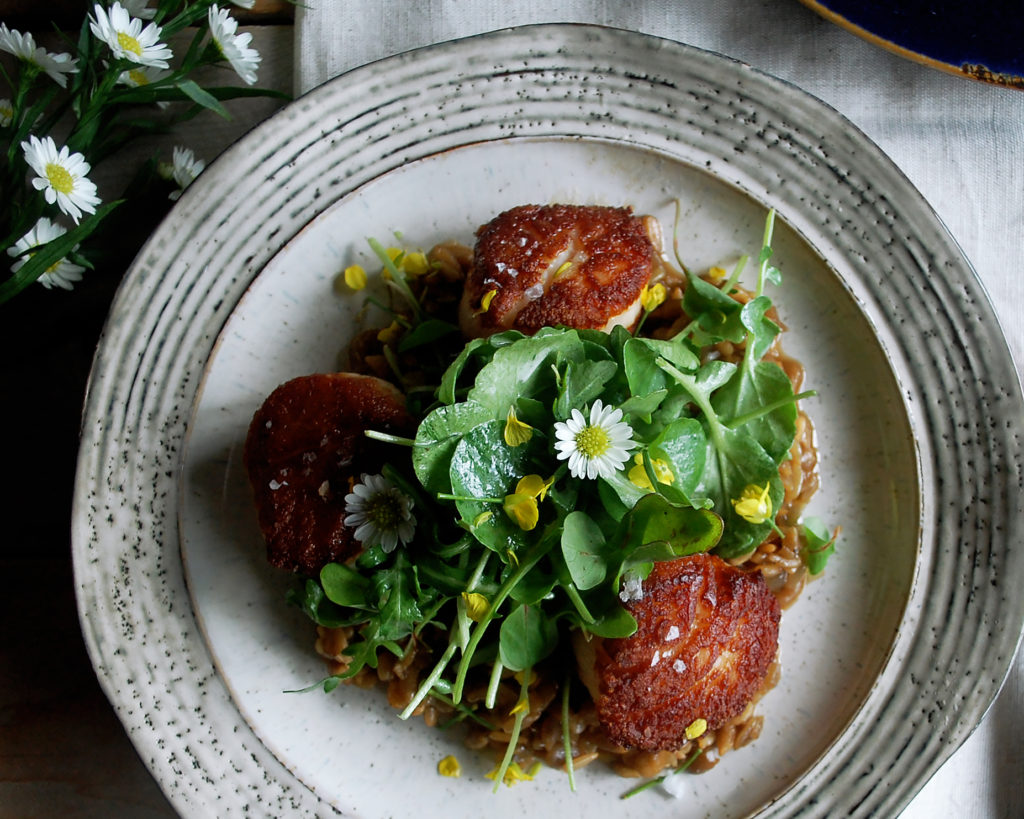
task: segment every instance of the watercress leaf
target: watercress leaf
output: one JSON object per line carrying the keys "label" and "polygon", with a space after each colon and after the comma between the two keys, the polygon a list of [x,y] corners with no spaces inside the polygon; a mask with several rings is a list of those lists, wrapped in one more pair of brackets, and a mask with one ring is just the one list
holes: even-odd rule
{"label": "watercress leaf", "polygon": [[725,531],[721,541],[715,549],[716,554],[728,559],[747,553],[757,546],[767,535],[771,528],[770,520],[760,524],[752,523],[736,514],[732,501],[741,498],[745,487],[770,485],[769,495],[773,510],[777,510],[783,493],[777,464],[752,436],[743,431],[721,427],[715,435],[709,437],[709,448],[705,472],[697,492],[711,498],[717,511],[726,521]]}
{"label": "watercress leaf", "polygon": [[452,454],[462,436],[475,427],[493,418],[489,410],[470,400],[456,404],[440,406],[428,415],[419,425],[412,453],[412,461],[415,473],[423,486],[431,493],[448,493],[452,491],[449,473]]}
{"label": "watercress leaf", "polygon": [[803,524],[804,545],[801,549],[801,556],[810,574],[815,575],[819,574],[825,569],[828,559],[834,554],[838,531],[830,534],[824,523],[820,518],[812,516],[807,518]]}
{"label": "watercress leaf", "polygon": [[706,551],[714,547],[722,535],[723,529],[722,519],[712,511],[672,503],[657,493],[649,493],[642,497],[620,523],[615,539],[621,552],[628,556],[644,545],[659,541],[668,544],[671,556],[680,557]]}
{"label": "watercress leaf", "polygon": [[618,518],[627,513],[649,490],[637,486],[630,481],[624,471],[617,471],[610,478],[599,478],[599,495],[605,503],[606,508],[614,515],[619,511]]}
{"label": "watercress leaf", "polygon": [[554,412],[556,419],[563,420],[569,417],[572,408],[583,409],[601,395],[609,381],[618,373],[618,363],[606,358],[602,360],[585,360],[577,362],[571,361],[567,363],[563,379],[559,389]]}
{"label": "watercress leaf", "polygon": [[[797,408],[793,396],[792,383],[782,368],[774,362],[759,361],[750,366],[741,367],[737,376],[731,380],[715,393],[711,404],[723,424],[730,425],[737,419],[752,414],[756,416],[742,424],[742,429],[759,444],[777,464],[789,450],[793,442],[796,428]],[[774,403],[779,403],[774,409],[762,415],[757,415],[758,411]]]}
{"label": "watercress leaf", "polygon": [[708,396],[731,380],[736,373],[737,365],[719,360],[712,360],[701,366],[692,379],[693,390]]}
{"label": "watercress leaf", "polygon": [[508,409],[521,394],[540,400],[555,399],[555,374],[550,366],[561,361],[582,360],[582,343],[574,330],[554,330],[519,339],[510,345],[495,350],[492,360],[480,370],[467,397],[489,408],[494,417],[504,419]]}
{"label": "watercress leaf", "polygon": [[751,300],[743,306],[740,313],[742,322],[749,334],[746,344],[753,344],[752,353],[754,358],[758,360],[762,358],[780,331],[779,325],[766,315],[772,304],[770,299],[764,296],[760,296]]}
{"label": "watercress leaf", "polygon": [[572,581],[581,591],[596,587],[602,583],[606,577],[608,560],[611,556],[605,536],[596,522],[583,511],[573,511],[565,518],[561,539],[561,550]]}
{"label": "watercress leaf", "polygon": [[668,395],[668,389],[660,389],[641,396],[632,396],[618,405],[624,414],[645,423],[651,423],[653,413],[657,410]]}
{"label": "watercress leaf", "polygon": [[631,338],[624,343],[622,351],[623,367],[631,394],[635,396],[645,396],[665,389],[668,382],[666,375],[657,364],[659,356],[654,350],[641,339]]}
{"label": "watercress leaf", "polygon": [[403,353],[432,343],[442,338],[459,332],[459,327],[452,323],[438,319],[430,318],[418,324],[399,341],[398,350]]}
{"label": "watercress leaf", "polygon": [[499,659],[506,668],[515,671],[521,671],[532,667],[549,655],[558,644],[558,631],[556,623],[538,607],[521,604],[512,610],[502,622],[499,639]]}
{"label": "watercress leaf", "polygon": [[590,596],[585,599],[589,610],[594,617],[594,621],[583,626],[584,630],[600,637],[607,638],[623,638],[631,636],[637,631],[638,625],[634,617],[620,603],[616,595],[607,594],[598,599],[592,600]]}
{"label": "watercress leaf", "polygon": [[337,563],[328,563],[321,569],[320,580],[324,593],[329,600],[337,605],[361,608],[371,608],[374,602],[371,598],[373,586],[370,580],[348,565]]}
{"label": "watercress leaf", "polygon": [[510,593],[510,598],[519,603],[530,606],[538,605],[551,594],[558,581],[554,575],[543,571],[538,568],[535,568],[523,576],[521,580],[513,587]]}
{"label": "watercress leaf", "polygon": [[666,426],[650,445],[652,457],[664,459],[668,462],[674,477],[671,487],[690,499],[695,495],[705,469],[705,463],[708,451],[706,434],[703,426],[696,418],[679,418]]}
{"label": "watercress leaf", "polygon": [[700,359],[687,345],[679,341],[648,338],[635,339],[649,348],[655,353],[671,363],[679,369],[685,371],[696,371],[700,365]]}
{"label": "watercress leaf", "polygon": [[[300,586],[289,590],[286,596],[287,602],[300,608],[315,624],[330,628],[336,628],[350,624],[351,619],[334,603],[329,600],[320,584],[314,580],[307,578]],[[365,620],[366,614],[360,614],[357,618]]]}
{"label": "watercress leaf", "polygon": [[470,375],[475,374],[476,370],[490,361],[498,349],[507,346],[524,337],[522,333],[515,331],[505,331],[486,338],[471,339],[443,374],[438,392],[438,400],[446,404],[454,404],[457,384],[464,371],[468,370]]}
{"label": "watercress leaf", "polygon": [[511,549],[514,553],[526,543],[530,536],[495,503],[475,499],[493,498],[500,499],[513,491],[519,479],[534,471],[531,460],[546,447],[543,441],[538,435],[522,446],[508,447],[503,436],[505,423],[504,419],[490,421],[472,429],[459,441],[453,452],[450,465],[450,477],[453,494],[474,500],[456,500],[459,513],[471,532],[481,543],[505,557]]}
{"label": "watercress leaf", "polygon": [[683,309],[696,323],[694,342],[701,347],[724,340],[738,343],[743,340],[746,331],[740,318],[741,304],[717,287],[690,272],[683,300]]}

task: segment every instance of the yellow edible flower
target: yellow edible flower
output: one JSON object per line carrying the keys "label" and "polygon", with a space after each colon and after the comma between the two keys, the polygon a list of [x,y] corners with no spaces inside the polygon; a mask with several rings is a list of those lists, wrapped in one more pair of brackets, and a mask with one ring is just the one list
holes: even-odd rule
{"label": "yellow edible flower", "polygon": [[698,738],[706,732],[707,728],[707,721],[702,718],[698,718],[685,728],[685,735],[688,740],[693,740]]}
{"label": "yellow edible flower", "polygon": [[487,312],[493,300],[497,293],[497,289],[493,289],[484,294],[481,300],[480,308],[476,313],[477,315],[482,314]]}
{"label": "yellow edible flower", "polygon": [[466,605],[467,616],[475,622],[479,622],[485,617],[489,610],[490,606],[489,602],[485,596],[479,593],[473,592],[462,592],[462,597]]}
{"label": "yellow edible flower", "polygon": [[357,264],[348,266],[344,269],[343,274],[344,280],[346,285],[353,290],[361,290],[365,288],[367,284],[367,275],[365,269]]}
{"label": "yellow edible flower", "polygon": [[440,775],[448,777],[458,778],[461,774],[461,767],[456,757],[452,755],[448,755],[439,762],[437,768]]}
{"label": "yellow edible flower", "polygon": [[772,517],[772,503],[769,496],[770,484],[766,483],[763,489],[756,485],[748,485],[743,491],[741,498],[732,501],[736,513],[745,520],[753,524],[761,524]]}
{"label": "yellow edible flower", "polygon": [[720,280],[726,278],[727,272],[724,268],[717,266],[713,266],[708,271],[709,278]]}
{"label": "yellow edible flower", "polygon": [[539,510],[536,498],[530,495],[521,493],[513,493],[505,497],[503,505],[504,510],[517,524],[523,531],[529,531],[536,527],[539,520]]}
{"label": "yellow edible flower", "polygon": [[398,337],[401,331],[401,327],[397,322],[393,321],[388,327],[384,328],[377,333],[377,339],[382,343],[389,344],[395,341]]}
{"label": "yellow edible flower", "polygon": [[526,443],[532,438],[534,428],[518,419],[514,406],[510,406],[508,411],[504,433],[504,439],[507,445],[511,447],[516,447]]}
{"label": "yellow edible flower", "polygon": [[414,277],[422,275],[430,270],[430,265],[425,254],[419,251],[406,254],[402,259],[401,264],[401,269],[407,274]]}
{"label": "yellow edible flower", "polygon": [[[502,779],[503,783],[507,786],[511,786],[520,781],[532,781],[541,768],[540,763],[536,762],[531,767],[528,772],[522,770],[521,766],[516,762],[511,762],[508,767]],[[488,779],[495,780],[501,768],[500,763],[491,771],[485,775]]]}
{"label": "yellow edible flower", "polygon": [[641,291],[641,303],[645,311],[649,312],[654,310],[665,301],[667,294],[665,286],[659,282],[650,287],[645,285]]}
{"label": "yellow edible flower", "polygon": [[553,477],[545,481],[540,475],[531,474],[523,477],[517,484],[515,492],[505,496],[503,507],[506,513],[525,531],[529,531],[536,527],[539,520],[539,513],[538,500],[543,500],[554,479]]}
{"label": "yellow edible flower", "polygon": [[[642,453],[637,453],[634,457],[635,464],[628,473],[629,480],[637,487],[652,492],[654,488],[644,467]],[[674,480],[674,475],[668,462],[662,459],[652,458],[652,465],[658,482],[662,484],[672,484]]]}

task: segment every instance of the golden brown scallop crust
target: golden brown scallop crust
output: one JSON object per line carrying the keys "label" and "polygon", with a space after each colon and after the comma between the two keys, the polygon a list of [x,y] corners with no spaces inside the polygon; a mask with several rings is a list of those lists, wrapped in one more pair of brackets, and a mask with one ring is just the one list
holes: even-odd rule
{"label": "golden brown scallop crust", "polygon": [[643,597],[626,605],[638,622],[638,631],[629,638],[601,640],[594,649],[596,672],[600,692],[596,702],[599,719],[609,738],[625,747],[647,750],[673,750],[684,744],[686,728],[698,719],[706,719],[708,729],[713,731],[741,712],[758,691],[778,650],[779,605],[759,573],[747,573],[708,553],[657,564],[643,584]]}
{"label": "golden brown scallop crust", "polygon": [[[473,265],[466,282],[461,311],[463,330],[468,335],[487,335],[501,330],[514,329],[530,334],[545,326],[563,325],[576,328],[607,328],[615,317],[627,316],[624,322],[632,325],[642,289],[649,281],[657,253],[642,221],[627,208],[554,204],[520,206],[504,212],[478,230]],[[481,308],[485,298],[488,293],[494,293],[485,311]]]}
{"label": "golden brown scallop crust", "polygon": [[345,559],[360,551],[351,527],[345,527],[345,496],[362,472],[379,472],[386,458],[385,446],[364,436],[364,431],[369,428],[401,435],[411,434],[416,426],[406,410],[404,396],[391,384],[371,376],[340,373],[303,376],[289,381],[275,389],[252,418],[245,445],[244,461],[254,493],[260,525],[266,541],[268,561],[274,566],[313,576],[328,562]]}

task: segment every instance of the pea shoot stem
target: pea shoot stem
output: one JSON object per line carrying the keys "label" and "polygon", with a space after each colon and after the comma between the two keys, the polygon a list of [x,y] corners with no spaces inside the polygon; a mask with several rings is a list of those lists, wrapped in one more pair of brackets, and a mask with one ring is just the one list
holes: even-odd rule
{"label": "pea shoot stem", "polygon": [[399,714],[399,718],[403,720],[408,719],[431,690],[454,655],[457,648],[457,642],[452,640],[439,661],[428,676],[418,688],[412,699],[403,711]]}
{"label": "pea shoot stem", "polygon": [[576,792],[574,774],[574,758],[572,748],[572,743],[570,723],[570,690],[572,678],[571,674],[567,674],[563,685],[562,696],[562,727],[565,765],[571,791]]}
{"label": "pea shoot stem", "polygon": [[524,720],[530,710],[529,702],[528,689],[532,675],[532,669],[528,668],[522,672],[520,696],[514,709],[515,713],[513,728],[504,756],[495,776],[495,793],[502,782],[514,755]]}

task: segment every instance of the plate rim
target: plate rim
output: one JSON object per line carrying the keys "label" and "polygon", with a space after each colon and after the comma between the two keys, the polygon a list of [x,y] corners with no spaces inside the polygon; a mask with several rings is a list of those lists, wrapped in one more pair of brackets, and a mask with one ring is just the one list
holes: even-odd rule
{"label": "plate rim", "polygon": [[[102,649],[102,637],[91,630],[95,623],[90,621],[90,606],[94,601],[82,577],[87,573],[90,560],[87,547],[89,524],[87,520],[90,501],[90,483],[103,477],[90,462],[88,447],[95,434],[90,424],[102,410],[98,384],[108,376],[101,370],[109,353],[108,346],[115,346],[112,340],[124,335],[124,331],[117,328],[118,318],[123,322],[125,312],[130,306],[131,291],[139,290],[148,272],[145,259],[158,255],[160,242],[167,242],[167,234],[173,230],[173,220],[170,216],[157,230],[145,246],[120,287],[98,347],[93,372],[90,377],[83,417],[83,445],[79,456],[78,471],[76,476],[73,515],[73,554],[80,619],[90,656],[102,685],[122,720],[129,727],[131,713],[125,713],[124,694],[110,683],[106,664],[111,659]],[[661,48],[676,49],[678,53],[705,60],[709,58],[724,59],[738,67],[740,73],[747,72],[761,82],[789,88],[791,94],[801,95],[804,103],[813,107],[826,106],[835,117],[849,124],[842,115],[794,86],[729,58],[702,49],[623,30],[583,24],[538,24],[488,33],[430,46],[383,60],[348,73],[308,93],[274,116],[256,131],[286,121],[293,106],[308,106],[316,103],[318,97],[329,97],[331,89],[351,80],[354,75],[380,69],[385,63],[395,68],[411,63],[425,55],[433,55],[451,48],[467,48],[466,44],[489,40],[493,43],[504,38],[511,40],[523,36],[523,32],[541,33],[554,38],[560,36],[571,45],[580,46],[588,35],[636,43],[659,43]],[[907,186],[917,197],[917,207],[924,206],[929,221],[943,232],[952,248],[955,244],[930,207],[899,171],[862,133],[856,131],[861,143],[867,143],[884,161],[889,163],[891,172],[902,178]],[[243,152],[245,147],[257,142],[257,137],[248,135],[226,153],[229,159],[216,161],[209,169],[227,175],[228,161]],[[183,199],[186,204],[199,198],[215,181],[212,174],[206,181],[200,178]],[[930,775],[953,750],[948,741],[943,747],[949,752],[933,763],[926,774],[917,776],[917,788],[921,787]],[[982,297],[984,293],[968,261],[960,254],[960,260]],[[167,772],[154,755],[143,759],[155,774]],[[998,691],[998,685],[970,728],[974,729]],[[180,809],[189,804],[188,799],[178,802],[182,797],[181,791],[175,791],[173,800]],[[905,791],[891,804],[905,804],[914,795]],[[999,678],[1006,679],[1012,657],[1011,651]],[[132,735],[133,741],[142,752],[141,738],[137,729]],[[998,336],[1003,339],[1002,348],[1012,368],[1012,359],[1000,331]],[[1015,396],[1008,396],[1020,402],[1020,385],[1017,379]],[[990,304],[986,303],[989,316],[995,322],[995,316]],[[959,745],[971,731],[957,737],[955,745]],[[828,256],[811,241],[812,246],[827,260]],[[756,192],[747,190],[748,195],[761,202]],[[249,284],[259,271],[249,271]],[[179,215],[183,209],[180,204],[175,210]],[[807,240],[807,233],[795,227]],[[157,776],[167,792],[165,781]],[[219,336],[219,328],[212,335]],[[225,322],[230,311],[223,316]]]}

